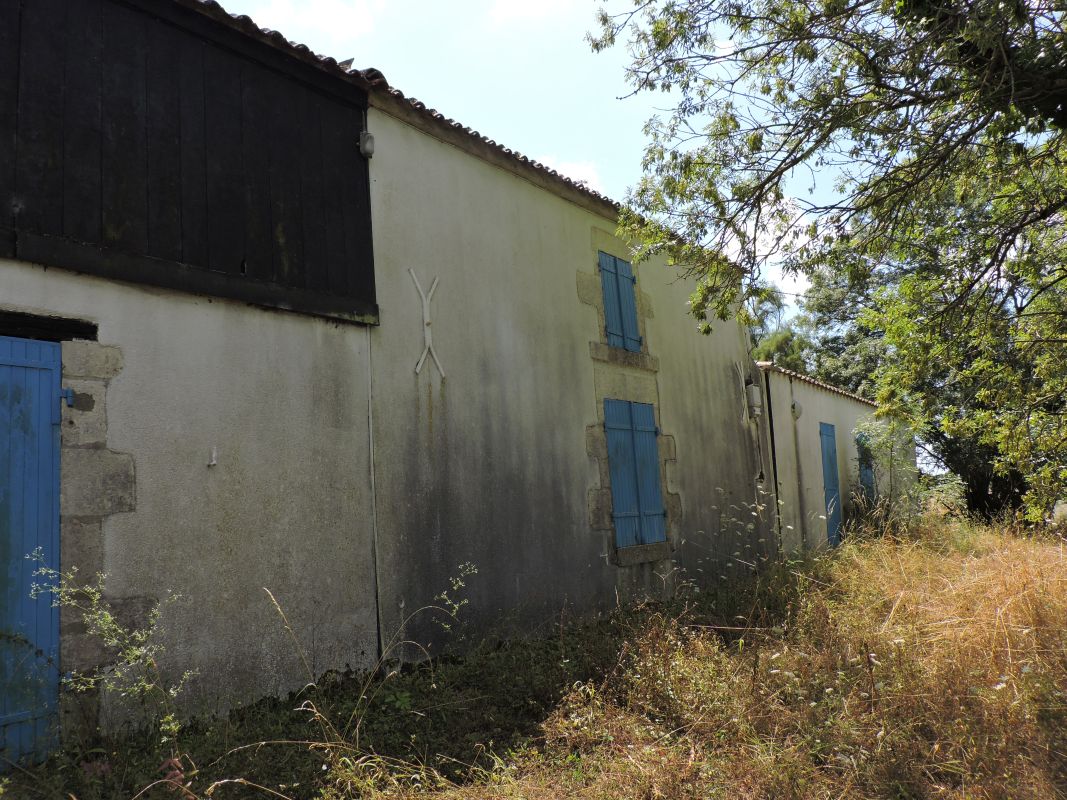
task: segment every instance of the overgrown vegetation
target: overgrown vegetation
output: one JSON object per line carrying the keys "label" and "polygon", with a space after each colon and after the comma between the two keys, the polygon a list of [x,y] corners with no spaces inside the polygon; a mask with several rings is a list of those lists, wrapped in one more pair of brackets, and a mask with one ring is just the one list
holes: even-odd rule
{"label": "overgrown vegetation", "polygon": [[[223,721],[193,723],[180,736],[189,765],[185,797],[520,797],[1053,798],[1067,793],[1067,553],[1054,533],[986,527],[931,516],[887,537],[853,535],[839,551],[809,560],[778,564],[755,578],[665,603],[620,610],[600,622],[582,624],[563,619],[525,640],[485,645],[466,657],[410,667],[365,683],[352,676],[331,676],[303,694],[242,709]],[[128,797],[158,775],[158,756],[114,745],[104,753],[64,753],[30,777],[17,775],[7,791],[12,797]],[[345,740],[323,735],[325,720],[338,731],[355,715],[359,722],[358,747],[351,727]],[[182,796],[158,787],[145,796]],[[235,775],[243,782],[211,785]]]}
{"label": "overgrown vegetation", "polygon": [[[604,3],[594,49],[626,44],[630,58],[626,76],[635,92],[654,93],[666,108],[648,122],[642,179],[631,191],[620,224],[621,235],[636,244],[638,258],[661,253],[698,281],[689,307],[702,326],[760,306],[776,271],[822,277],[842,293],[834,315],[855,323],[841,344],[851,352],[837,367],[860,381],[872,375],[882,409],[967,446],[953,457],[984,460],[1007,480],[1008,502],[1018,493],[1031,520],[1040,522],[1067,488],[1067,437],[1063,436],[1067,391],[1067,94],[1067,9],[1060,0],[894,0],[621,0]],[[780,335],[776,343],[788,359],[796,356],[796,342]]]}

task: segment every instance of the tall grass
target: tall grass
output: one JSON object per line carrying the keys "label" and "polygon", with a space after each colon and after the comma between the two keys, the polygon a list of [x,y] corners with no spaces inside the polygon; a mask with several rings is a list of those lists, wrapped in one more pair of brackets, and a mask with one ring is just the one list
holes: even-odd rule
{"label": "tall grass", "polygon": [[[545,724],[545,749],[485,776],[482,784],[456,789],[449,796],[490,797],[1039,798],[1064,797],[1067,784],[1067,562],[1061,542],[928,519],[903,536],[853,541],[836,553],[802,564],[781,565],[732,597],[655,614],[629,644],[621,667],[605,683],[578,685]],[[732,605],[739,614],[724,621],[721,611]]]}
{"label": "tall grass", "polygon": [[[465,658],[405,669],[389,678],[372,707],[363,709],[365,730],[360,749],[328,753],[329,741],[274,750],[274,758],[313,767],[284,782],[265,765],[225,751],[220,740],[192,739],[201,765],[214,747],[218,769],[287,797],[470,798],[1054,798],[1067,796],[1067,553],[1055,537],[928,518],[893,536],[853,536],[837,552],[770,567],[757,577],[682,597],[677,602],[624,609],[602,624],[563,626],[528,640],[483,647]],[[315,699],[317,714],[350,714],[342,683]],[[258,797],[247,783],[215,784],[213,797]],[[226,737],[231,746],[256,741],[255,728],[232,722]],[[204,773],[189,789],[197,797],[219,776]],[[282,706],[274,715],[259,715],[257,725],[281,718]],[[303,740],[316,729],[304,720]]]}

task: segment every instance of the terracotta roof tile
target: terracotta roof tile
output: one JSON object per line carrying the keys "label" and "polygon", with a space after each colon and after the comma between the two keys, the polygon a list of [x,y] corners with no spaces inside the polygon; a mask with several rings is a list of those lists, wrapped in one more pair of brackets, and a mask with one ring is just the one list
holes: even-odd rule
{"label": "terracotta roof tile", "polygon": [[767,361],[756,361],[757,365],[761,370],[777,372],[787,376],[818,387],[827,391],[844,396],[876,408],[879,407],[877,403],[861,396],[803,374],[779,366]]}

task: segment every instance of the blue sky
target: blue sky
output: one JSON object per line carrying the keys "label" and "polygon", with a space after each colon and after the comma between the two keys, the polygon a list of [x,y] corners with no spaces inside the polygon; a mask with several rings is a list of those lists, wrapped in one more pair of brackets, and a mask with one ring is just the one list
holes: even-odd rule
{"label": "blue sky", "polygon": [[[631,7],[629,0],[294,0],[220,0],[228,12],[248,15],[255,21],[340,62],[353,57],[355,66],[380,68],[392,86],[493,139],[621,201],[640,177],[645,123],[669,98],[645,94],[632,97],[624,76],[628,59],[624,44],[603,53],[593,53],[585,37],[595,27],[598,7],[618,12]],[[801,292],[804,283],[773,276],[786,291]]]}
{"label": "blue sky", "polygon": [[339,61],[354,57],[354,66],[379,68],[394,87],[511,148],[547,164],[621,201],[640,175],[644,123],[654,111],[653,97],[618,99],[629,92],[624,79],[625,49],[594,55],[584,37],[594,27],[598,4],[592,0],[458,0],[449,3],[426,0],[221,0],[228,12],[248,14],[262,27],[268,27]]}

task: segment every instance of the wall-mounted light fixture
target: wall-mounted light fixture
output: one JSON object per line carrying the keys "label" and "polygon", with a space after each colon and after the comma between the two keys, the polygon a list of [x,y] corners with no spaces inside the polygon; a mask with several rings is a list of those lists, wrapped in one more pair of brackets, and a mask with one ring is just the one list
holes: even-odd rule
{"label": "wall-mounted light fixture", "polygon": [[373,156],[375,149],[375,140],[373,134],[365,130],[360,133],[359,142],[359,148],[361,155],[368,159]]}
{"label": "wall-mounted light fixture", "polygon": [[747,382],[745,388],[745,392],[749,415],[751,419],[756,420],[762,416],[762,393],[760,385],[754,382]]}

